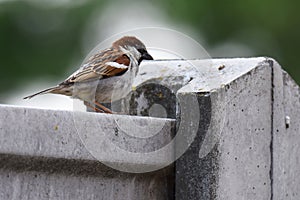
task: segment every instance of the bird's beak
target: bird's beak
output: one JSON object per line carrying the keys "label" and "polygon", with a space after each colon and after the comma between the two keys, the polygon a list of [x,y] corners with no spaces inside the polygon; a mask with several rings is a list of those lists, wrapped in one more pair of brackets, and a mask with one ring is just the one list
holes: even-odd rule
{"label": "bird's beak", "polygon": [[148,52],[144,52],[146,53],[143,53],[142,58],[144,60],[153,60],[153,58]]}

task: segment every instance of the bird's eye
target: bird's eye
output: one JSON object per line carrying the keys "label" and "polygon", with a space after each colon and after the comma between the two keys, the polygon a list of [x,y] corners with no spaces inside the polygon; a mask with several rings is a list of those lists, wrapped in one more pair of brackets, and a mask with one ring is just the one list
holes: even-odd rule
{"label": "bird's eye", "polygon": [[145,49],[138,49],[138,50],[142,55],[147,52]]}

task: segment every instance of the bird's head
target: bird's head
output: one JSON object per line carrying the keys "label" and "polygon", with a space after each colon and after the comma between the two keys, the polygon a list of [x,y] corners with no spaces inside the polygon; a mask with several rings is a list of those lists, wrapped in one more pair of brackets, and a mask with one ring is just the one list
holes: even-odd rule
{"label": "bird's head", "polygon": [[117,48],[121,50],[127,55],[130,57],[132,56],[138,63],[139,64],[140,64],[142,60],[153,60],[153,57],[148,53],[146,48],[144,44],[139,40],[135,37],[131,36],[125,36],[114,42],[112,45],[113,48]]}

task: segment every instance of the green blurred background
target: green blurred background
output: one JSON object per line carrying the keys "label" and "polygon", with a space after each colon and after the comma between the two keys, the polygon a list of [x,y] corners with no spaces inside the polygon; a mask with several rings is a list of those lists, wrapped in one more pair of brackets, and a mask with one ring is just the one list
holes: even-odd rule
{"label": "green blurred background", "polygon": [[269,56],[275,58],[290,74],[300,84],[300,70],[298,66],[300,62],[297,57],[300,38],[299,1],[288,0],[284,1],[259,0],[243,1],[191,0],[186,1],[180,0],[166,0],[136,1],[132,0],[116,1],[86,0],[29,0],[25,1],[9,0],[0,0],[0,64],[1,68],[0,79],[0,103],[10,103],[11,95],[15,95],[14,91],[20,91],[28,84],[32,84],[40,80],[50,80],[51,83],[61,81],[78,67],[86,55],[97,43],[115,33],[136,27],[147,26],[164,26],[179,30],[191,36],[200,42],[212,57],[232,57]]}

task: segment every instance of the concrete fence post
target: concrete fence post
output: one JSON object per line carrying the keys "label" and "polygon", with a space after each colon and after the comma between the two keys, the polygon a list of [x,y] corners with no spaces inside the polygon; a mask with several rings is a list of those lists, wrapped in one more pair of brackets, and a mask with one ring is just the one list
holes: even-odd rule
{"label": "concrete fence post", "polygon": [[[299,87],[273,58],[239,58],[229,59],[154,61],[143,64],[136,80],[133,93],[116,106],[127,113],[140,116],[116,115],[35,109],[0,105],[0,199],[157,199],[217,199],[221,200],[258,199],[299,199],[300,182],[298,178],[300,171],[299,161],[300,145],[300,92]],[[149,137],[140,134],[144,128],[154,133]],[[170,144],[169,150],[160,151]],[[151,156],[153,152],[159,152],[158,156]]]}

